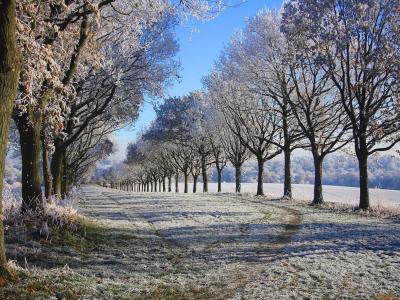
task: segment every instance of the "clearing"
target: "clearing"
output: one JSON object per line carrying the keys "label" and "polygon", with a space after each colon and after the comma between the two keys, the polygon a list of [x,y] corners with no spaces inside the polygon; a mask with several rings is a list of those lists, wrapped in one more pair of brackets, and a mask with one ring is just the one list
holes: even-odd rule
{"label": "clearing", "polygon": [[7,235],[8,256],[24,267],[19,269],[20,280],[0,290],[0,299],[244,299],[396,299],[400,296],[400,219],[383,219],[363,215],[309,207],[303,204],[270,200],[260,197],[208,194],[130,193],[93,186],[83,187],[81,200],[78,206],[79,212],[91,220],[81,237],[67,235],[60,239],[29,241],[28,237],[16,236],[11,228]]}

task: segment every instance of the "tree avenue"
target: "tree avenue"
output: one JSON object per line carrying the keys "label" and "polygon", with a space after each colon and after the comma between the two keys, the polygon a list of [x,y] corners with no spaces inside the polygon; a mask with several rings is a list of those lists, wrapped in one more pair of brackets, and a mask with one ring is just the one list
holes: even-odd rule
{"label": "tree avenue", "polygon": [[[181,1],[157,0],[133,1],[117,0],[69,1],[1,1],[0,24],[0,98],[1,102],[0,153],[0,195],[2,190],[4,164],[11,116],[15,122],[19,133],[22,167],[22,212],[34,211],[40,213],[46,205],[44,199],[66,197],[71,186],[81,183],[82,175],[92,168],[95,162],[113,151],[109,135],[124,124],[136,120],[144,95],[161,96],[176,73],[178,63],[173,59],[178,48],[172,30],[179,18],[186,18],[190,15],[200,19],[211,19],[232,2],[197,0]],[[0,264],[3,269],[6,263],[4,252],[3,229],[0,225]],[[43,196],[42,183],[46,189]]]}
{"label": "tree avenue", "polygon": [[[243,1],[197,0],[113,0],[26,1],[3,0],[0,6],[0,210],[2,206],[4,169],[11,123],[18,131],[21,162],[21,213],[39,218],[48,206],[69,196],[72,189],[91,177],[97,163],[116,151],[112,132],[136,122],[146,97],[155,100],[156,118],[128,148],[125,161],[106,170],[102,176],[104,186],[135,192],[179,192],[179,181],[183,181],[183,193],[189,193],[189,181],[193,181],[192,193],[209,192],[210,175],[215,171],[219,192],[223,192],[223,174],[230,165],[235,169],[235,193],[241,193],[242,174],[247,161],[257,161],[257,196],[264,196],[265,171],[273,158],[281,157],[284,162],[282,199],[292,199],[292,155],[298,149],[311,152],[314,169],[314,186],[313,205],[323,205],[323,163],[326,156],[341,150],[355,153],[359,168],[359,209],[369,210],[368,164],[370,156],[394,148],[400,142],[400,2],[396,0],[313,1],[305,0],[287,0],[279,12],[263,10],[247,21],[245,28],[235,33],[203,80],[203,88],[174,98],[166,92],[179,75],[180,64],[176,57],[179,48],[174,29],[183,20],[193,17],[203,20],[214,19],[223,9]],[[4,241],[4,227],[0,220],[0,286],[9,278]]]}

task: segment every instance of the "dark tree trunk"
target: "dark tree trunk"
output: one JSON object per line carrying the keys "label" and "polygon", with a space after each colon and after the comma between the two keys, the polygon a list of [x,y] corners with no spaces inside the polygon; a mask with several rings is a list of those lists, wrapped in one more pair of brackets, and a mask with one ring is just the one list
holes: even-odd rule
{"label": "dark tree trunk", "polygon": [[[16,43],[16,0],[4,0],[0,2],[0,213],[3,209],[3,200],[2,202],[4,173],[6,154],[6,150],[9,132],[9,125],[11,118],[12,108],[14,104],[19,79],[20,63],[18,49]],[[3,220],[0,220],[0,277],[5,281],[9,279],[10,274],[7,267],[7,261],[5,253],[4,231]]]}
{"label": "dark tree trunk", "polygon": [[172,182],[171,184],[172,179],[171,181],[171,176],[168,176],[168,192],[171,192],[172,190],[172,185],[171,187]]}
{"label": "dark tree trunk", "polygon": [[322,179],[322,166],[323,160],[320,156],[314,155],[314,166],[315,170],[314,189],[314,196],[312,204],[315,205],[319,205],[323,203],[324,202],[323,198]]}
{"label": "dark tree trunk", "polygon": [[235,181],[236,185],[235,189],[236,193],[240,193],[241,191],[241,165],[236,165],[235,168]]}
{"label": "dark tree trunk", "polygon": [[264,166],[265,160],[261,158],[259,158],[257,159],[258,163],[258,174],[257,191],[257,196],[261,196],[264,195],[263,186],[263,180]]}
{"label": "dark tree trunk", "polygon": [[193,193],[196,193],[197,191],[197,185],[198,175],[193,175]]}
{"label": "dark tree trunk", "polygon": [[206,159],[203,155],[201,161],[202,176],[203,180],[203,193],[207,193],[208,191],[208,181],[207,170]]}
{"label": "dark tree trunk", "polygon": [[41,139],[40,134],[41,120],[31,120],[27,114],[24,114],[16,117],[16,121],[20,137],[20,143],[22,166],[22,197],[23,199],[21,207],[22,211],[33,210],[39,211],[43,209],[43,198],[41,186],[40,154]]}
{"label": "dark tree trunk", "polygon": [[[66,154],[64,150],[62,157],[63,171],[61,190],[62,199],[63,198],[65,198],[69,193],[69,180],[67,176],[67,165]],[[124,186],[124,183],[121,183],[121,190]]]}
{"label": "dark tree trunk", "polygon": [[175,177],[175,192],[178,193],[179,193],[179,174],[176,174]]}
{"label": "dark tree trunk", "polygon": [[291,169],[291,151],[289,148],[285,148],[284,151],[284,198],[288,199],[292,199],[292,188]]}
{"label": "dark tree trunk", "polygon": [[150,182],[151,190],[151,192],[154,192],[154,189],[153,182]]}
{"label": "dark tree trunk", "polygon": [[165,178],[163,178],[162,183],[163,192],[166,192],[166,189]]}
{"label": "dark tree trunk", "polygon": [[146,185],[147,187],[147,192],[150,192],[150,185],[148,181]]}
{"label": "dark tree trunk", "polygon": [[217,170],[218,176],[218,192],[222,192],[222,170],[220,169]]}
{"label": "dark tree trunk", "polygon": [[359,170],[360,192],[359,209],[367,210],[370,206],[369,196],[368,175],[368,153],[365,151],[366,152],[358,154]]}
{"label": "dark tree trunk", "polygon": [[62,183],[64,174],[63,163],[64,152],[63,148],[59,146],[60,142],[56,140],[55,143],[55,151],[52,156],[51,165],[51,171],[53,179],[53,191],[56,196],[56,197],[61,198],[62,194]]}
{"label": "dark tree trunk", "polygon": [[157,180],[155,180],[154,183],[154,192],[157,192]]}
{"label": "dark tree trunk", "polygon": [[43,163],[42,161],[43,167],[42,165],[43,171],[43,176],[45,191],[45,197],[49,202],[51,197],[52,189],[52,177],[49,164],[49,159],[48,150],[45,144],[45,140],[42,134],[42,157]]}
{"label": "dark tree trunk", "polygon": [[188,174],[186,173],[184,173],[184,193],[188,193]]}

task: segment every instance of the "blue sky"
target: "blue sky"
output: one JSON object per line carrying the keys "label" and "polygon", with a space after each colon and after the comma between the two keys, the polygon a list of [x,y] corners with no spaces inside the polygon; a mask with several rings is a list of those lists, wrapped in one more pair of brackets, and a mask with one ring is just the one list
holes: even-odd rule
{"label": "blue sky", "polygon": [[[244,27],[247,19],[253,16],[262,9],[279,9],[282,3],[282,0],[247,0],[247,2],[237,7],[228,8],[219,16],[215,19],[207,22],[203,22],[195,20],[190,20],[176,28],[176,36],[180,45],[180,50],[177,56],[182,65],[181,76],[181,81],[176,83],[170,88],[169,95],[174,96],[184,95],[193,90],[202,88],[201,78],[207,75],[224,47],[229,41],[235,31]],[[118,152],[113,155],[112,159],[120,160],[124,159],[126,147],[128,143],[134,141],[139,131],[149,125],[155,117],[155,114],[151,104],[146,102],[143,107],[139,118],[134,127],[121,129],[114,134],[118,143]]]}

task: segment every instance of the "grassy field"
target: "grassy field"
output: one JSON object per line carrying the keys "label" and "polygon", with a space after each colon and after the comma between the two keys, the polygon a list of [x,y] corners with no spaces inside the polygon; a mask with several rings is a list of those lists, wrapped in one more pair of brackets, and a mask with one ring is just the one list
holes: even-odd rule
{"label": "grassy field", "polygon": [[47,238],[37,234],[37,229],[24,226],[11,226],[6,233],[8,258],[13,260],[18,279],[0,290],[0,299],[285,299],[336,299],[340,298],[361,299],[395,299],[400,296],[400,222],[397,218],[386,219],[329,209],[318,209],[295,203],[269,200],[265,198],[245,196],[203,194],[135,194],[92,186],[83,188],[81,200],[78,204],[78,211],[83,217],[78,220],[80,225],[72,232],[59,228],[50,228]]}

